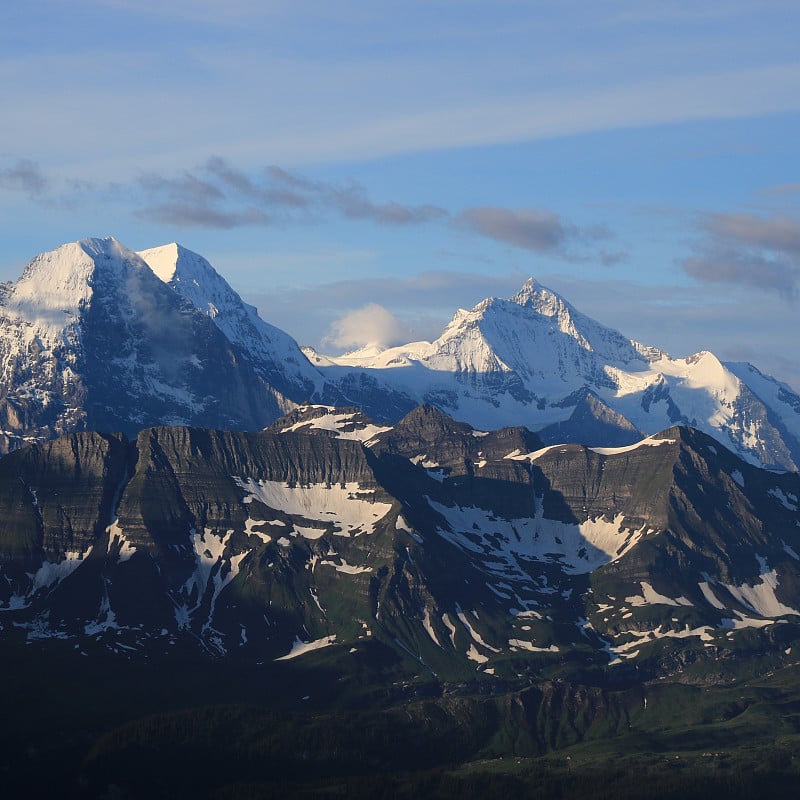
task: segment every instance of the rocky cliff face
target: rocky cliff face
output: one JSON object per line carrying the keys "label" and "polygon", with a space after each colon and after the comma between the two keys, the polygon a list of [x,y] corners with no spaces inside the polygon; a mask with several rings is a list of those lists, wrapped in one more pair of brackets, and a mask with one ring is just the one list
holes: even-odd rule
{"label": "rocky cliff face", "polygon": [[[146,429],[133,440],[84,432],[25,448],[0,459],[0,509],[8,521],[0,539],[2,617],[31,638],[73,638],[83,647],[131,648],[131,658],[194,643],[211,655],[259,659],[294,658],[324,647],[352,647],[367,639],[380,642],[413,665],[444,675],[511,675],[525,664],[635,664],[655,675],[679,668],[684,649],[710,661],[752,636],[778,631],[784,644],[800,617],[800,478],[753,468],[700,432],[678,426],[633,445],[614,448],[544,445],[525,428],[479,432],[427,406],[417,409],[391,429],[365,435],[371,423],[350,409],[317,409],[294,412],[269,432],[248,434],[179,427]],[[337,435],[359,433],[366,442]]]}

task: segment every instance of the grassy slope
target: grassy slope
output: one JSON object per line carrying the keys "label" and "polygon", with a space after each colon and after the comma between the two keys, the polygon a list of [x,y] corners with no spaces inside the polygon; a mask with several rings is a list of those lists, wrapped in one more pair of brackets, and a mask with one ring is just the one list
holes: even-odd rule
{"label": "grassy slope", "polygon": [[465,687],[449,695],[423,679],[408,682],[403,664],[377,643],[354,655],[322,651],[294,662],[260,665],[200,661],[188,652],[165,663],[138,664],[98,653],[84,658],[69,642],[7,643],[0,665],[0,697],[5,719],[0,740],[0,777],[8,795],[112,796],[133,797],[289,797],[293,796],[370,797],[509,797],[697,797],[715,790],[737,798],[769,788],[780,798],[800,776],[794,753],[800,752],[800,666],[785,667],[768,676],[723,687],[660,682],[610,691],[555,681],[490,696]]}

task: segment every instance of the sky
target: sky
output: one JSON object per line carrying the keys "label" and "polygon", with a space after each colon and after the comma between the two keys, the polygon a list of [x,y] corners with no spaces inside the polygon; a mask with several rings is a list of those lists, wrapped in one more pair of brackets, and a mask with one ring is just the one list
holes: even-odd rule
{"label": "sky", "polygon": [[800,56],[800,6],[795,0],[613,1],[430,0],[313,2],[273,0],[108,0],[36,0],[2,6],[0,24],[0,280],[14,280],[32,257],[70,240],[112,235],[134,250],[175,241],[205,256],[242,296],[302,344],[334,354],[369,343],[388,345],[437,337],[458,307],[470,308],[487,296],[511,297],[531,275],[594,318],[677,357],[709,349],[725,360],[748,361],[800,390]]}

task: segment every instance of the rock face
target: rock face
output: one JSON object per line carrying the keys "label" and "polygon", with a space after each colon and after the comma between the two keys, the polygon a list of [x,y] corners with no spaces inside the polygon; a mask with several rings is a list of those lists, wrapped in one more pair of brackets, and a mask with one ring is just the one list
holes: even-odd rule
{"label": "rock face", "polygon": [[134,439],[86,432],[23,448],[0,459],[0,510],[6,523],[0,537],[0,611],[5,622],[0,637],[20,630],[30,638],[72,638],[83,647],[127,648],[131,658],[167,652],[180,642],[217,657],[295,658],[322,647],[349,648],[367,639],[381,642],[414,669],[430,669],[444,677],[515,675],[529,664],[635,665],[651,677],[682,668],[686,647],[698,658],[714,661],[757,634],[779,657],[800,621],[800,476],[770,473],[748,464],[704,434],[680,425],[631,445],[608,448],[563,444],[547,446],[523,427],[479,432],[430,406],[417,408],[390,429],[375,430],[357,409],[299,408],[264,433],[239,433],[180,427],[145,429]]}

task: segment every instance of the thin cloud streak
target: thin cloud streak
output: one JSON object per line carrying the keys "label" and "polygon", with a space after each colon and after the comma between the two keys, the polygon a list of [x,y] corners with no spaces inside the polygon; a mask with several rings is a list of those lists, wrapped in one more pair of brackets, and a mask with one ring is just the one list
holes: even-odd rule
{"label": "thin cloud streak", "polygon": [[521,249],[575,261],[594,261],[609,266],[619,263],[627,256],[621,251],[595,250],[595,243],[614,238],[604,225],[579,227],[547,209],[513,209],[494,206],[466,208],[455,213],[431,203],[406,204],[395,201],[378,202],[371,199],[365,187],[353,180],[339,184],[316,180],[274,165],[254,173],[246,173],[216,155],[198,169],[172,178],[153,175],[142,176],[139,183],[146,200],[136,215],[145,220],[182,226],[227,229],[240,226],[319,222],[330,217],[369,222],[379,226],[396,228],[432,224],[451,224],[472,234]]}

